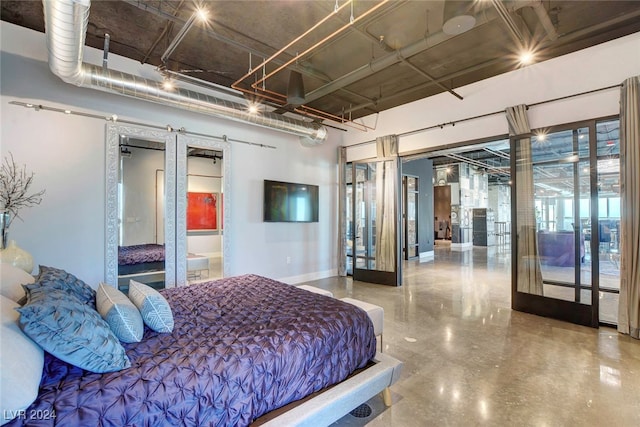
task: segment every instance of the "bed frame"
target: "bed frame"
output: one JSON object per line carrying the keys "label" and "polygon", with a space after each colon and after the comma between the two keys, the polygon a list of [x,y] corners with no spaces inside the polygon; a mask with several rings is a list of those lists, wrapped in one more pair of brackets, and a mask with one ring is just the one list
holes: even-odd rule
{"label": "bed frame", "polygon": [[[403,363],[388,355],[378,352],[373,361],[373,365],[354,375],[342,382],[326,390],[281,414],[262,422],[258,419],[252,426],[257,425],[270,427],[293,426],[307,426],[314,427],[331,424],[374,396],[379,393],[383,393],[385,405],[391,406],[390,392],[388,388],[398,380],[401,374]],[[262,417],[268,418],[268,414]]]}

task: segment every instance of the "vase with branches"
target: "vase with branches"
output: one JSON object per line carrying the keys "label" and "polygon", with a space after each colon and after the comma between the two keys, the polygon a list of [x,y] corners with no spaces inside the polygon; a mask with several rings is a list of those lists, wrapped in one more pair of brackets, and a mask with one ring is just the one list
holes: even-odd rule
{"label": "vase with branches", "polygon": [[4,159],[0,168],[0,249],[5,249],[7,244],[7,237],[9,226],[15,218],[20,218],[19,213],[21,209],[38,205],[41,203],[45,190],[29,193],[34,180],[34,172],[28,172],[25,165],[18,165],[10,152]]}

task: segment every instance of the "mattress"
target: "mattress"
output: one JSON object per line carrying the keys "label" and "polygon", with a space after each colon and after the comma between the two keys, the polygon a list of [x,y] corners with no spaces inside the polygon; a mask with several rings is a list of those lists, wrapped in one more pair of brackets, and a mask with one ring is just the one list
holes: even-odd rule
{"label": "mattress", "polygon": [[170,426],[185,425],[246,426],[262,415],[343,380],[355,370],[365,367],[375,356],[376,342],[372,323],[364,311],[350,304],[255,275],[246,275],[161,291],[173,309],[175,324],[172,334],[160,334],[146,328],[142,342],[124,345],[132,364],[131,368],[118,372],[103,374],[90,373],[47,355],[39,396],[26,413],[55,413],[55,418],[36,420],[15,419],[10,425],[35,425]]}

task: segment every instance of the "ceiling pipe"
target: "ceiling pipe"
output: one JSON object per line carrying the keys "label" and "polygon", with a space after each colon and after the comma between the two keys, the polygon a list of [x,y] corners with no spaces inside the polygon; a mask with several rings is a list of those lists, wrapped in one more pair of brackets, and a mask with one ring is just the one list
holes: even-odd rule
{"label": "ceiling pipe", "polygon": [[327,129],[319,123],[297,120],[269,112],[262,112],[258,114],[249,113],[245,105],[224,100],[208,95],[185,89],[164,90],[162,83],[125,73],[112,70],[104,70],[100,67],[82,62],[90,5],[90,0],[43,0],[46,39],[49,53],[49,66],[52,72],[66,82],[77,86],[130,97],[195,112],[277,130],[300,136],[302,145],[309,146],[322,144],[328,136]]}
{"label": "ceiling pipe", "polygon": [[196,19],[198,15],[198,11],[194,11],[187,21],[183,26],[178,32],[168,46],[165,51],[161,56],[161,62],[166,63],[169,57],[181,42],[194,24]]}
{"label": "ceiling pipe", "polygon": [[500,17],[506,25],[513,38],[517,42],[525,43],[525,38],[515,22],[514,21],[501,0],[491,0],[494,6]]}

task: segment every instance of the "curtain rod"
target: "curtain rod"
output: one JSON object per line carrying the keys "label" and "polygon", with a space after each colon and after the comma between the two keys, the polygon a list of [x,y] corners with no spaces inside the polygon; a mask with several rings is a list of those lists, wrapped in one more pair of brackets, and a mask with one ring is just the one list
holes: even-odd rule
{"label": "curtain rod", "polygon": [[[465,118],[458,120],[440,124],[401,133],[397,135],[399,137],[408,136],[419,133],[438,128],[443,129],[444,127],[449,125],[454,126],[458,123],[469,121],[505,113],[505,110],[493,112]],[[530,104],[527,104],[527,109],[541,105],[567,99],[613,89],[622,87],[622,83],[588,91],[551,99]],[[371,140],[349,145],[344,148],[348,148],[375,143],[375,140]]]}
{"label": "curtain rod", "polygon": [[108,116],[66,109],[51,107],[40,104],[35,104],[16,101],[10,101],[9,104],[20,106],[27,108],[32,108],[36,111],[42,110],[62,113],[68,115],[75,115],[90,118],[120,123],[143,126],[150,128],[169,131],[177,133],[216,139],[228,142],[240,143],[263,148],[277,149],[277,147],[265,144],[230,138],[226,135],[220,136],[188,131],[184,127],[180,128],[175,128],[170,125],[162,126],[155,125],[139,122],[121,119],[115,114]]}

